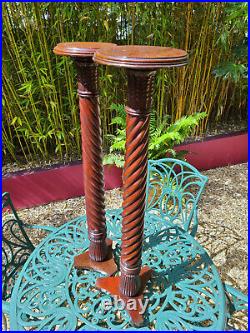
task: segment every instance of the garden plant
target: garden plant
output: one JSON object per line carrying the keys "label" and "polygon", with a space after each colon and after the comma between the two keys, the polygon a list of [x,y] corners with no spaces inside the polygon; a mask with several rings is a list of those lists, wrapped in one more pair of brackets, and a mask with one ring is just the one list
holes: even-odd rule
{"label": "garden plant", "polygon": [[[3,121],[2,125],[4,165],[3,172],[2,217],[3,221],[2,266],[3,273],[2,318],[3,330],[45,330],[84,331],[106,329],[181,331],[246,329],[247,325],[248,299],[247,295],[246,206],[246,166],[245,161],[247,133],[242,131],[236,135],[221,136],[206,140],[209,135],[245,129],[247,118],[247,3],[210,2],[206,3],[180,2],[123,3],[109,2],[78,3],[28,2],[4,2],[3,7]],[[116,297],[123,302],[122,308],[117,308]],[[46,169],[28,170],[39,165]]]}
{"label": "garden plant", "polygon": [[[206,112],[207,116],[203,118],[195,129],[194,134],[200,135],[215,122],[222,123],[230,119],[241,121],[247,119],[247,3],[229,3],[225,2],[207,3],[123,3],[101,2],[88,3],[18,2],[4,2],[3,7],[3,140],[3,153],[4,161],[26,162],[56,158],[61,161],[80,158],[81,152],[78,104],[76,100],[75,73],[70,59],[55,57],[51,49],[59,42],[68,41],[105,41],[120,44],[140,44],[178,47],[187,50],[189,54],[189,66],[180,69],[162,70],[157,74],[155,90],[153,96],[153,105],[156,126],[162,128],[162,135],[166,129],[165,122],[172,124],[186,115],[186,122],[190,120],[189,116],[201,112]],[[113,68],[100,66],[100,99],[104,147],[108,154],[110,145],[109,135],[116,135],[117,125],[111,121],[117,114],[117,109],[112,108],[112,103],[121,104],[125,100],[124,73]],[[150,155],[153,149],[150,145]]]}

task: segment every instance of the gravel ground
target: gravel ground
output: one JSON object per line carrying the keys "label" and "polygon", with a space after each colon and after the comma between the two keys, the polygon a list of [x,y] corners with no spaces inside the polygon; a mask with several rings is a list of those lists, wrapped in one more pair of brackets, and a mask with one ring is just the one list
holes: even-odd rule
{"label": "gravel ground", "polygon": [[[248,293],[247,276],[248,278],[247,255],[247,209],[248,205],[247,178],[248,169],[247,164],[240,164],[211,170],[202,173],[209,177],[209,181],[200,203],[199,220],[199,229],[196,237],[199,241],[206,249],[217,267],[224,281],[238,288],[244,293]],[[20,210],[18,215],[26,222],[32,224],[54,225],[58,226],[75,217],[81,214],[85,214],[85,201],[84,197],[80,197],[33,208]],[[122,189],[114,189],[105,193],[106,203],[106,208],[116,208],[121,207],[122,199]],[[231,323],[235,329],[247,330],[247,316],[243,313],[238,313]],[[44,236],[43,232],[32,233],[32,239],[36,244]]]}

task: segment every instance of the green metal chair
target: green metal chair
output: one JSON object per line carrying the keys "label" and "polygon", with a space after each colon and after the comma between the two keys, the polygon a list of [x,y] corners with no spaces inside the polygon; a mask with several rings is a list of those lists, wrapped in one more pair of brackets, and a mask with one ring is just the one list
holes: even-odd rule
{"label": "green metal chair", "polygon": [[30,255],[35,248],[35,247],[28,236],[26,230],[29,229],[40,229],[49,232],[53,231],[57,228],[50,226],[46,226],[30,225],[23,222],[19,217],[15,209],[8,192],[2,193],[2,210],[9,210],[8,214],[3,214],[2,221],[2,319],[4,331],[7,329],[7,321],[5,315],[9,315],[9,302],[14,284],[19,272]]}
{"label": "green metal chair", "polygon": [[[248,313],[248,295],[246,295],[230,285],[226,284],[224,284],[224,286],[226,293],[227,308],[228,310],[227,314],[228,320],[232,318],[235,312],[240,312],[244,311],[244,312]],[[227,331],[231,331],[235,330],[228,322],[227,325]]]}
{"label": "green metal chair", "polygon": [[[185,161],[169,158],[157,160],[148,160],[147,190],[147,197],[146,212],[154,212],[162,217],[166,219],[166,223],[175,224],[187,231],[194,237],[196,234],[198,226],[198,206],[199,200],[209,178],[200,173],[197,169]],[[248,296],[228,284],[224,284],[227,300],[227,315],[229,320],[236,311],[248,311]],[[227,330],[231,330],[230,325]]]}
{"label": "green metal chair", "polygon": [[[154,213],[161,216],[168,223],[177,225],[189,233],[194,237],[197,231],[198,225],[198,206],[201,195],[208,180],[206,176],[202,175],[198,170],[188,163],[184,161],[171,158],[163,158],[165,159],[153,160],[149,160],[148,163],[147,182],[146,187],[146,205],[145,214]],[[109,210],[109,214],[114,216],[114,220],[116,220],[118,215],[121,215],[122,209],[115,209],[113,210]],[[122,236],[120,232],[118,236]]]}
{"label": "green metal chair", "polygon": [[200,197],[208,180],[206,176],[202,175],[198,170],[185,161],[169,158],[157,160],[149,160],[148,163],[147,186],[147,202],[146,211],[151,213],[154,212],[166,220],[167,223],[176,224],[188,232],[194,237],[197,231],[198,225],[198,205]]}

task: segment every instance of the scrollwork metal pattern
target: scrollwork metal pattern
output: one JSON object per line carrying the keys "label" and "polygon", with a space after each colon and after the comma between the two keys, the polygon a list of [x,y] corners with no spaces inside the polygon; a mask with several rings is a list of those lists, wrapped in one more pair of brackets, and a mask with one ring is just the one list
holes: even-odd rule
{"label": "scrollwork metal pattern", "polygon": [[195,235],[198,225],[198,218],[197,214],[198,206],[198,202],[205,185],[207,181],[207,177],[202,175],[196,168],[185,162],[180,160],[169,158],[157,160],[148,160],[147,191],[147,210],[157,213],[168,222],[176,224],[183,228],[193,236]]}
{"label": "scrollwork metal pattern", "polygon": [[[131,325],[129,316],[125,310],[105,309],[102,305],[104,300],[113,299],[110,295],[95,288],[95,280],[102,274],[91,271],[77,271],[73,266],[73,258],[89,245],[86,224],[86,216],[82,216],[66,224],[48,236],[34,251],[25,264],[14,288],[11,306],[11,330],[64,330],[68,331],[77,330],[127,330],[134,329]],[[225,318],[225,297],[223,287],[216,269],[203,248],[187,233],[176,225],[167,225],[161,217],[148,212],[145,216],[145,235],[143,247],[142,264],[151,266],[154,270],[153,278],[148,282],[144,298],[149,300],[148,306],[145,313],[145,324],[142,330],[220,330],[224,328]],[[116,240],[114,252],[115,260],[119,266],[121,210],[106,211],[107,228],[108,236]]]}
{"label": "scrollwork metal pattern", "polygon": [[[7,209],[8,213],[3,215],[2,222],[2,298],[4,301],[9,301],[15,281],[24,264],[32,252],[35,248],[34,244],[31,241],[26,231],[28,229],[38,229],[43,230],[46,232],[51,232],[57,229],[52,226],[47,226],[31,225],[23,222],[19,217],[16,211],[8,192],[2,193],[2,210]],[[5,302],[7,308],[10,303]],[[6,313],[8,311],[2,310]]]}
{"label": "scrollwork metal pattern", "polygon": [[3,218],[2,231],[2,300],[8,300],[10,299],[13,286],[18,273],[34,249],[35,248],[28,236],[26,232],[24,227],[24,223],[20,220],[12,203],[9,193],[6,192],[2,194],[2,209],[8,208],[10,213]]}
{"label": "scrollwork metal pattern", "polygon": [[224,284],[224,288],[226,292],[227,299],[228,315],[229,319],[233,314],[234,312],[239,311],[248,311],[248,296],[244,294],[239,290],[227,284]]}

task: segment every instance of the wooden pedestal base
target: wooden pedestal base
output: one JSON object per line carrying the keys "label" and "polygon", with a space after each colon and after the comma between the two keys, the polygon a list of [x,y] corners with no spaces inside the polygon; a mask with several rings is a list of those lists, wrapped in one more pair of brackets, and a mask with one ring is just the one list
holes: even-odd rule
{"label": "wooden pedestal base", "polygon": [[89,256],[89,251],[87,251],[79,255],[74,257],[74,267],[78,269],[88,269],[97,271],[103,274],[109,275],[110,276],[116,273],[117,271],[117,266],[115,262],[113,257],[112,246],[112,240],[108,239],[106,239],[107,249],[108,247],[108,252],[106,257],[104,261],[96,261],[92,260]]}
{"label": "wooden pedestal base", "polygon": [[[137,328],[142,325],[144,321],[143,319],[143,315],[141,312],[141,306],[143,299],[143,293],[147,282],[151,277],[153,270],[146,266],[141,268],[139,276],[141,280],[141,287],[138,295],[134,297],[128,297],[121,294],[120,287],[120,276],[114,277],[110,277],[98,278],[96,281],[96,287],[100,289],[104,290],[110,293],[111,295],[116,296],[124,302],[126,306],[125,308],[130,316],[133,323]],[[130,310],[128,304],[132,299],[136,304],[136,310]]]}

